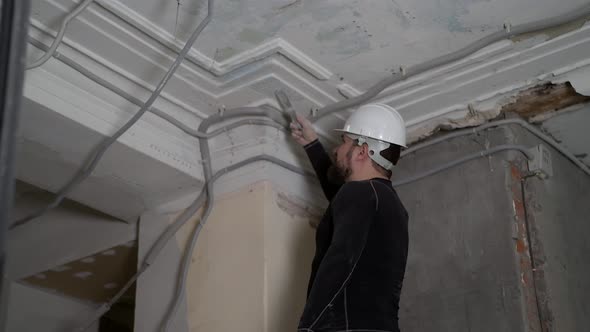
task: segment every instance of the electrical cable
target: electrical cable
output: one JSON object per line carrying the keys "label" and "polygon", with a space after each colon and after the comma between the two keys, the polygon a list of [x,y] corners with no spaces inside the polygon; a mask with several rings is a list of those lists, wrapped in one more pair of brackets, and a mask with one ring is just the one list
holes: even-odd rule
{"label": "electrical cable", "polygon": [[477,127],[459,130],[453,132],[436,138],[430,139],[423,143],[418,144],[409,148],[402,152],[401,157],[403,157],[409,154],[432,145],[454,138],[473,134],[489,128],[513,124],[519,125],[527,130],[554,148],[560,153],[570,160],[584,172],[588,175],[590,175],[590,169],[582,162],[570,152],[550,137],[534,126],[522,119],[518,118],[508,119],[495,121],[484,124]]}
{"label": "electrical cable", "polygon": [[[538,31],[580,19],[590,14],[590,6],[586,6],[581,10],[539,22],[535,22],[515,27],[510,31],[501,31],[480,40],[458,51],[410,68],[401,76],[388,77],[369,89],[365,94],[327,106],[319,110],[316,119],[331,113],[359,105],[370,100],[389,86],[410,77],[461,59],[495,42],[521,34]],[[113,136],[105,141],[110,143],[100,145],[98,151],[90,162],[74,179],[58,192],[56,200],[45,209],[41,211],[40,215],[57,205],[73,187],[90,174],[108,147],[141,117],[151,106],[190,48],[188,41],[183,50],[158,87],[136,115],[129,121]],[[191,239],[191,243],[188,247],[193,249],[201,229],[210,213],[213,203],[213,183],[216,177],[211,174],[211,164],[209,148],[207,142],[200,141],[203,158],[206,183],[206,189],[198,197],[204,197],[203,193],[208,194],[207,208],[203,215],[202,222],[196,227]],[[164,113],[152,110],[151,111],[170,122],[177,122],[176,126],[182,130],[199,138],[209,138],[228,129],[222,128],[209,134],[205,134],[201,131],[194,132],[193,130],[182,125],[177,125],[178,121]],[[463,162],[503,150],[493,150],[498,148],[509,149],[516,149],[526,154],[522,146],[510,146],[499,146],[484,152],[467,156],[459,160],[443,165],[448,168],[456,166],[458,161]],[[446,168],[440,167],[403,181],[399,186],[424,177],[441,171]],[[179,276],[180,285],[177,291],[177,295],[184,295],[184,287],[186,272],[184,267],[189,265],[183,262],[183,273]],[[165,328],[169,325],[168,321],[175,313],[177,307],[175,303],[171,308],[164,323]],[[146,258],[146,262],[155,260],[160,250],[151,250]],[[209,0],[209,14],[199,27],[204,27],[210,19],[213,0]],[[160,239],[166,239],[165,243],[176,233],[166,231]],[[179,218],[172,226],[177,226],[176,230],[186,222],[183,218]],[[257,156],[250,161],[264,160],[274,162],[267,156]],[[194,204],[185,211],[199,210],[203,205],[199,204]],[[245,165],[239,163],[225,169],[236,169]],[[261,110],[257,115],[273,117]],[[193,251],[188,249],[185,253],[185,262],[187,254],[189,258]],[[143,273],[149,264],[139,270],[139,274]],[[281,124],[286,119],[278,119],[274,121]],[[241,120],[242,125],[254,120]],[[195,39],[198,35],[196,30],[191,39]],[[242,113],[235,116],[253,116]],[[126,284],[130,286],[137,277]],[[293,171],[297,171],[297,167],[291,166]],[[263,125],[271,122],[258,122]],[[558,150],[567,152],[554,143],[558,146]],[[49,54],[56,54],[55,49]],[[187,215],[187,220],[194,214]],[[235,123],[232,128],[238,127]],[[203,127],[203,122],[199,128]],[[178,300],[179,296],[174,300]]]}
{"label": "electrical cable", "polygon": [[[189,207],[183,211],[173,224],[169,225],[165,230],[152,245],[135,275],[131,277],[115,296],[105,303],[101,305],[81,327],[75,330],[77,332],[82,332],[88,329],[118,301],[140,276],[153,264],[161,251],[179,229],[197,213],[203,206],[205,202],[205,189],[201,193]],[[248,165],[262,161],[272,163],[298,174],[309,177],[315,178],[315,174],[285,162],[273,156],[267,155],[261,155],[249,158],[219,170],[211,177],[210,181],[215,182],[221,177],[229,173]],[[200,219],[192,237],[196,238],[202,227],[206,221],[203,220],[204,215]],[[192,250],[185,249],[184,256],[186,257],[187,253],[192,254]],[[184,273],[178,275],[184,276]]]}
{"label": "electrical cable", "polygon": [[398,187],[407,184],[420,180],[424,178],[443,171],[461,164],[478,158],[483,157],[499,152],[509,150],[516,150],[520,152],[524,155],[530,160],[533,159],[532,154],[528,151],[528,147],[521,145],[500,145],[489,149],[470,154],[421,173],[408,178],[393,182],[392,183],[393,187]]}
{"label": "electrical cable", "polygon": [[[207,139],[218,135],[220,132],[227,131],[246,124],[255,125],[261,125],[273,127],[279,129],[285,128],[271,121],[260,119],[244,120],[219,129],[210,133],[202,133],[186,125],[172,116],[153,106],[148,111],[159,117],[188,134],[196,138],[203,138]],[[113,92],[129,102],[139,107],[143,107],[144,103],[139,99],[131,95],[122,89],[111,83],[100,76],[95,74],[75,61],[58,52],[55,52],[55,58],[67,65],[89,79],[107,89]],[[33,46],[43,50],[48,50],[48,47],[36,40],[31,38],[29,41]],[[264,105],[264,107],[280,112],[281,111],[269,105]]]}
{"label": "electrical cable", "polygon": [[[442,66],[461,59],[493,43],[503,39],[534,32],[562,25],[569,22],[578,20],[590,15],[590,5],[586,5],[575,11],[541,21],[534,22],[513,27],[507,31],[500,31],[479,40],[462,49],[444,56],[436,58],[425,63],[409,68],[403,76],[395,76],[386,78],[372,87],[365,93],[359,96],[329,105],[319,110],[316,117],[312,118],[314,121],[328,114],[359,105],[370,100],[390,85],[439,66]],[[29,217],[19,220],[10,227],[13,228],[41,215],[50,209],[58,205],[75,185],[80,182],[78,178],[85,179],[81,176],[76,176],[72,181],[59,191],[56,199],[53,203]],[[576,158],[571,159],[571,153],[567,156],[586,172],[590,174],[587,167]],[[91,163],[95,166],[104,152],[103,149],[101,154],[96,156]],[[162,112],[154,111],[168,121],[170,121],[171,117]],[[180,128],[186,132],[186,125],[178,128]],[[558,150],[563,151],[562,147],[557,147]]]}
{"label": "electrical cable", "polygon": [[[70,191],[81,182],[88,177],[95,168],[102,157],[109,147],[132,126],[136,123],[143,114],[150,108],[192,47],[197,38],[211,19],[211,9],[208,14],[193,33],[176,59],[165,75],[161,80],[149,98],[139,111],[113,135],[102,142],[80,170],[68,183],[57,192],[57,195],[53,202],[29,216],[16,221],[11,228],[18,226],[44,214],[47,211],[59,205]],[[209,0],[209,3],[213,1]]]}
{"label": "electrical cable", "polygon": [[408,68],[401,73],[397,73],[382,80],[370,88],[363,94],[328,105],[318,110],[315,120],[332,113],[354,107],[367,102],[371,100],[388,87],[399,82],[428,71],[460,60],[492,44],[502,40],[512,38],[520,35],[538,32],[543,30],[557,27],[590,16],[590,5],[587,4],[574,11],[561,15],[512,27],[508,25],[505,29],[492,34],[480,39],[457,51],[448,54]]}
{"label": "electrical cable", "polygon": [[26,66],[27,71],[41,66],[53,56],[62,41],[69,23],[88,7],[94,0],[84,0],[83,2],[79,3],[77,7],[65,17],[61,24],[60,30],[59,31],[51,46],[41,58]]}
{"label": "electrical cable", "polygon": [[[207,140],[199,140],[201,154],[203,162],[203,170],[204,176],[206,197],[207,197],[206,207],[201,220],[191,235],[189,243],[183,255],[178,281],[173,302],[166,314],[162,324],[162,331],[168,331],[173,318],[177,311],[184,296],[186,288],[186,283],[193,251],[202,228],[206,223],[214,205],[213,178],[210,148]],[[215,114],[202,121],[198,129],[201,132],[207,132],[208,128],[214,124],[231,118],[249,116],[266,116],[273,119],[278,123],[282,123],[286,127],[288,123],[282,114],[276,113],[267,109],[243,108],[227,110],[222,113]]]}

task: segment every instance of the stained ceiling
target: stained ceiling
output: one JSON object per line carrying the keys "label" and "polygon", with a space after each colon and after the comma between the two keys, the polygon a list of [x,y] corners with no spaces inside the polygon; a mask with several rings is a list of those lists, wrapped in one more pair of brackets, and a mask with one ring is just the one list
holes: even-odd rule
{"label": "stained ceiling", "polygon": [[[502,29],[505,23],[516,25],[563,14],[587,3],[583,0],[571,0],[559,2],[548,0],[431,0],[423,1],[401,0],[374,0],[369,2],[357,0],[329,0],[317,1],[295,0],[230,0],[215,2],[215,18],[200,39],[196,48],[206,56],[218,62],[222,62],[277,38],[283,39],[332,72],[337,79],[342,79],[361,91],[366,90],[380,78],[402,66],[415,65],[440,55],[454,51],[482,37]],[[186,40],[204,15],[205,1],[183,0],[122,0],[122,4],[154,25],[162,32],[180,40]]]}

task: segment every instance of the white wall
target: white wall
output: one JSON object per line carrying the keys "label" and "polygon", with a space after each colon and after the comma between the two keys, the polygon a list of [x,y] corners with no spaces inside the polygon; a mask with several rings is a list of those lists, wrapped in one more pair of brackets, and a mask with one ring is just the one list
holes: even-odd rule
{"label": "white wall", "polygon": [[[97,308],[96,307],[86,303],[22,285],[17,283],[10,284],[10,298],[8,303],[7,326],[6,332],[27,332],[31,331],[56,332],[72,331],[83,323],[84,318]],[[91,332],[98,332],[98,324],[96,324],[86,331]]]}

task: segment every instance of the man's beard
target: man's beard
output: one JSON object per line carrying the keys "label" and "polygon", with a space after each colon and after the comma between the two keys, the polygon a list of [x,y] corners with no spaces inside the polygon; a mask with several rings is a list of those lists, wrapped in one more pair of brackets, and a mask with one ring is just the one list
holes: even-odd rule
{"label": "man's beard", "polygon": [[344,183],[351,175],[352,171],[349,165],[352,159],[352,153],[354,146],[347,151],[346,160],[347,164],[345,165],[338,163],[338,159],[336,155],[334,157],[335,160],[329,168],[327,173],[328,181],[335,184],[339,185]]}
{"label": "man's beard", "polygon": [[345,183],[346,176],[346,172],[344,172],[338,167],[333,164],[329,168],[327,172],[327,177],[329,182],[337,185],[341,185]]}

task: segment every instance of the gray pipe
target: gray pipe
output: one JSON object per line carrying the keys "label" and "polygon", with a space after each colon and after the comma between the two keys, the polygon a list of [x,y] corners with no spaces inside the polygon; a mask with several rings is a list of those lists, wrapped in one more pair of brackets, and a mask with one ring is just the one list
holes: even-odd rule
{"label": "gray pipe", "polygon": [[[75,331],[77,332],[84,331],[90,327],[116,303],[142,274],[153,264],[160,253],[167,243],[174,237],[175,233],[201,209],[205,203],[206,193],[204,189],[191,205],[178,217],[174,223],[167,227],[150,248],[139,269],[111,300],[101,305],[97,310],[83,326]],[[298,174],[310,177],[315,178],[315,174],[285,162],[275,157],[268,155],[259,155],[239,162],[219,170],[211,177],[210,181],[215,182],[222,176],[253,163],[263,161],[272,163]],[[174,301],[183,297],[185,281],[182,277],[186,274],[180,272],[177,290],[181,290],[179,295],[177,294]],[[206,221],[203,214],[199,223],[191,236],[191,242],[196,241],[202,227]],[[176,310],[170,308],[165,320],[162,325],[164,327],[168,325],[167,321],[172,318]],[[186,248],[183,257],[183,268],[186,257],[190,258],[193,251]]]}
{"label": "gray pipe", "polygon": [[[583,18],[590,15],[590,5],[586,5],[577,10],[570,13],[545,20],[534,22],[513,27],[510,32],[504,31],[500,31],[477,41],[460,50],[413,67],[408,69],[406,75],[402,77],[398,75],[386,78],[372,87],[365,93],[359,96],[327,106],[318,111],[318,115],[316,119],[331,113],[344,109],[356,106],[368,101],[389,86],[405,79],[411,76],[416,75],[436,67],[456,61],[473,53],[493,43],[503,39],[513,37],[520,34],[531,33],[554,27]],[[126,99],[137,104],[141,104],[134,97],[130,96],[123,91],[85,70],[72,61],[67,61],[68,59],[61,60],[77,67],[75,69],[106,87],[119,94]],[[65,196],[70,191],[62,189],[70,189],[72,182],[77,183],[74,179],[58,192],[58,199],[44,209],[40,211],[33,216],[17,221],[11,228],[30,220],[41,215],[58,204]],[[202,133],[194,132],[163,112],[155,109],[153,112],[188,133],[201,138],[208,138]],[[564,149],[548,140],[548,142],[580,167],[587,173],[590,174],[587,167]],[[42,44],[37,42],[38,47],[45,47]],[[93,160],[97,163],[100,158],[96,158]],[[60,54],[56,52],[56,57]]]}
{"label": "gray pipe", "polygon": [[459,50],[415,66],[409,67],[405,72],[405,74],[397,73],[382,80],[370,88],[364,93],[358,96],[328,105],[318,110],[315,120],[329,114],[357,106],[365,103],[371,100],[388,87],[394,84],[438,67],[443,66],[462,59],[492,44],[505,39],[512,38],[519,35],[533,33],[548,29],[557,27],[586,17],[590,15],[590,5],[585,5],[577,10],[555,17],[515,26],[509,29],[496,32],[477,41]]}
{"label": "gray pipe", "polygon": [[[213,176],[212,169],[211,156],[208,141],[204,140],[199,141],[200,150],[203,162],[203,169],[206,189],[205,190],[207,199],[206,203],[206,207],[199,223],[191,235],[190,241],[183,255],[180,272],[173,302],[163,321],[161,331],[168,331],[173,318],[177,311],[185,293],[187,276],[189,271],[192,254],[202,228],[206,223],[214,205]],[[198,129],[201,132],[207,132],[208,128],[214,124],[231,118],[248,116],[266,116],[272,119],[286,127],[288,124],[283,115],[267,109],[253,108],[239,108],[237,109],[227,110],[223,113],[213,115],[202,121]],[[192,206],[191,210],[195,210]]]}
{"label": "gray pipe", "polygon": [[407,184],[414,182],[443,171],[461,164],[478,158],[483,157],[499,152],[509,150],[516,150],[520,152],[528,158],[530,161],[533,157],[528,150],[528,147],[521,145],[500,145],[495,147],[494,147],[487,150],[483,150],[463,157],[444,164],[438,167],[428,170],[424,172],[411,177],[394,182],[391,183],[395,187],[401,186]]}
{"label": "gray pipe", "polygon": [[[590,6],[585,6],[579,11],[540,22],[535,22],[514,27],[511,32],[502,31],[484,38],[456,52],[432,60],[420,65],[409,68],[403,77],[399,76],[388,77],[371,88],[365,94],[322,108],[318,113],[318,118],[334,112],[359,105],[373,98],[390,85],[439,66],[453,62],[471,54],[482,48],[500,40],[525,33],[531,33],[566,23],[573,20],[578,20],[590,14]],[[155,100],[190,48],[188,41],[183,50],[160,84],[146,103],[134,117],[128,122],[112,137],[104,142],[111,142],[107,144],[101,144],[97,153],[88,166],[63,188],[59,191],[55,201],[50,205],[41,211],[40,215],[58,204],[72,188],[89,175],[104,153],[116,139],[120,136],[139,119],[143,113],[149,109]],[[211,199],[203,216],[203,225],[208,217],[213,201],[213,194],[210,155],[208,145],[201,142],[201,151],[205,159],[204,171],[207,182],[206,191]],[[212,8],[213,0],[209,0],[209,14],[197,29],[189,41],[198,36],[199,29],[203,29],[210,19]],[[192,249],[202,226],[199,224],[191,239]],[[189,131],[200,137],[204,132],[193,132],[184,126],[176,126],[190,135]],[[158,251],[151,251],[145,262],[154,260]],[[161,112],[155,112],[170,122],[172,118]],[[169,239],[175,232],[166,231],[163,235]],[[172,308],[168,317],[172,316],[176,309],[176,303]],[[173,225],[180,225],[185,223],[180,218]],[[180,287],[182,296],[184,286],[184,278]],[[197,207],[198,199],[191,207]],[[565,151],[556,144],[561,152]],[[186,211],[192,211],[190,207]],[[169,325],[166,321],[164,326]],[[285,122],[284,121],[276,121],[280,123]],[[238,116],[245,116],[245,113]],[[146,269],[141,269],[142,273]],[[185,265],[183,262],[183,271]]]}
{"label": "gray pipe", "polygon": [[39,59],[28,65],[26,68],[28,70],[42,66],[45,62],[49,60],[55,53],[58,47],[61,43],[65,34],[66,29],[70,22],[89,6],[94,0],[86,0],[78,4],[78,5],[72,12],[68,14],[61,24],[60,29],[50,48],[47,49],[45,54]]}
{"label": "gray pipe", "polygon": [[550,137],[542,132],[534,126],[524,120],[519,118],[508,119],[491,122],[472,128],[458,130],[446,135],[435,138],[411,147],[401,153],[402,157],[419,150],[450,139],[477,133],[488,128],[515,124],[524,128],[550,145],[576,165],[584,172],[590,176],[590,169],[570,152],[557,143]]}
{"label": "gray pipe", "polygon": [[120,128],[116,133],[99,144],[95,151],[87,161],[81,170],[63,187],[57,193],[57,195],[53,202],[29,216],[16,221],[13,225],[13,227],[23,224],[33,219],[42,215],[49,210],[59,205],[70,191],[81,182],[88,177],[95,168],[102,157],[109,147],[132,126],[136,123],[139,119],[152,105],[177,69],[192,47],[192,46],[202,31],[207,25],[211,19],[210,12],[208,16],[202,21],[186,43],[184,47],[177,57],[174,62],[144,105],[140,109],[137,113]]}
{"label": "gray pipe", "polygon": [[[203,133],[197,130],[191,128],[186,125],[172,116],[164,112],[157,108],[152,106],[148,111],[158,116],[193,137],[207,139],[214,137],[222,133],[243,125],[263,125],[273,127],[279,129],[285,128],[274,122],[262,119],[242,120],[224,127],[216,130],[210,133]],[[113,92],[136,106],[142,107],[144,104],[141,100],[131,95],[122,89],[109,82],[100,76],[95,74],[71,59],[58,52],[54,53],[55,58],[77,71],[84,76],[105,88]],[[29,42],[36,47],[48,52],[49,48],[37,40],[30,38]],[[269,105],[262,106],[279,112],[281,111]]]}

